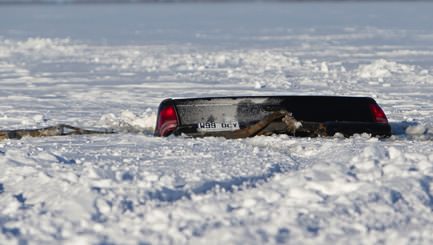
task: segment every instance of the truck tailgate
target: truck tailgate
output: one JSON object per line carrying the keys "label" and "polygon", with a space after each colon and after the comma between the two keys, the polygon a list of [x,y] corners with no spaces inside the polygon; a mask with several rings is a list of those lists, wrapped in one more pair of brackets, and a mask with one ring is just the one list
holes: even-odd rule
{"label": "truck tailgate", "polygon": [[[312,96],[248,96],[246,97],[219,97],[205,98],[171,99],[164,100],[160,105],[155,135],[161,136],[185,134],[196,137],[205,136],[221,136],[229,138],[233,133],[253,126],[260,122],[267,124],[261,130],[262,134],[283,133],[301,136],[333,135],[338,132],[348,136],[358,133],[367,133],[386,136],[390,135],[390,128],[385,115],[373,98],[365,97]],[[290,132],[280,118],[265,123],[263,119],[276,112],[282,112],[289,113],[294,120],[302,125],[297,131]],[[313,133],[312,129],[317,129],[322,126],[320,133]]]}

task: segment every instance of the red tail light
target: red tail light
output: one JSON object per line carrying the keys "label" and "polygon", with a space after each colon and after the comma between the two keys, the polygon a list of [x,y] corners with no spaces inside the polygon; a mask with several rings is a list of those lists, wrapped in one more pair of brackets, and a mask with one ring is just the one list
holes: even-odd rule
{"label": "red tail light", "polygon": [[159,136],[167,136],[173,132],[176,128],[178,126],[178,122],[177,118],[176,111],[173,105],[171,105],[164,107],[159,113],[159,114],[157,126],[157,131],[159,132]]}
{"label": "red tail light", "polygon": [[387,117],[386,116],[382,109],[376,104],[370,104],[370,110],[373,116],[375,122],[378,123],[388,123]]}

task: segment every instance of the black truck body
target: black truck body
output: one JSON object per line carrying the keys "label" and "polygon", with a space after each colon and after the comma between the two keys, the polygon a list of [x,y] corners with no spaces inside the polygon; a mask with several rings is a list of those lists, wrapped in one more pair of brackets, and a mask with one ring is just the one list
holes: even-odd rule
{"label": "black truck body", "polygon": [[[340,133],[347,137],[359,133],[367,133],[373,136],[390,136],[391,129],[385,114],[373,98],[365,97],[315,96],[245,96],[243,97],[214,97],[202,98],[168,99],[162,101],[159,107],[157,123],[155,130],[155,136],[181,135],[181,134],[193,137],[218,136],[229,138],[240,138],[258,135],[287,134],[297,136],[332,136],[336,133]],[[296,124],[295,128],[289,126],[282,118],[288,116]],[[241,133],[248,129],[248,133]]]}

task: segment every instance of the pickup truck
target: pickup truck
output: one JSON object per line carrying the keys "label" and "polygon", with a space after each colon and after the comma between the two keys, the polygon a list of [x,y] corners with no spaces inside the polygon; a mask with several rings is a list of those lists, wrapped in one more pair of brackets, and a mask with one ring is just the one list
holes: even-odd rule
{"label": "pickup truck", "polygon": [[160,103],[154,135],[163,137],[171,135],[184,135],[192,137],[203,137],[210,136],[230,138],[242,138],[260,135],[285,134],[303,137],[332,136],[337,133],[348,137],[354,134],[366,133],[373,136],[386,137],[391,135],[391,129],[385,114],[373,98],[365,97],[317,96],[243,96],[241,97],[220,97],[165,99]]}

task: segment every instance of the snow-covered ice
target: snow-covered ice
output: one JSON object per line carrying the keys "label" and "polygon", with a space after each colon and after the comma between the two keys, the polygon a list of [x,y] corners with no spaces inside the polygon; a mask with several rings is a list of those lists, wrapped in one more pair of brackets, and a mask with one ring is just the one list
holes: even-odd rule
{"label": "snow-covered ice", "polygon": [[[73,5],[0,5],[0,129],[41,127],[61,123],[89,127],[113,128],[121,132],[115,135],[30,138],[0,141],[0,244],[224,244],[338,243],[343,244],[433,244],[433,76],[433,4],[426,2],[316,3],[290,3]],[[388,139],[372,138],[368,135],[356,135],[350,138],[293,138],[285,135],[234,140],[218,138],[192,139],[180,137],[157,138],[152,136],[158,104],[163,98],[232,95],[278,95],[296,94],[370,96],[376,99],[388,115],[394,135]]]}

